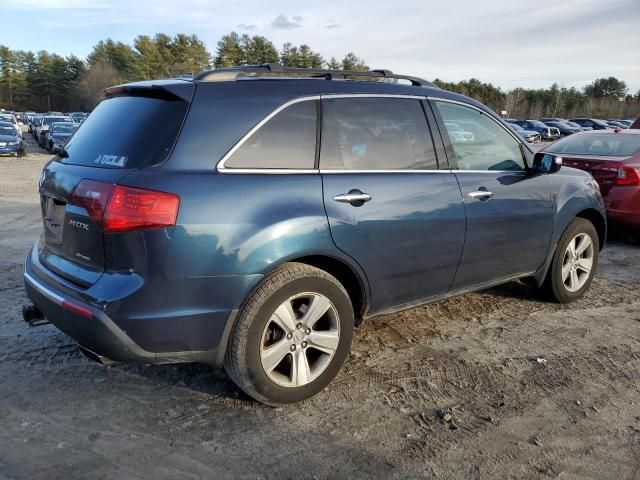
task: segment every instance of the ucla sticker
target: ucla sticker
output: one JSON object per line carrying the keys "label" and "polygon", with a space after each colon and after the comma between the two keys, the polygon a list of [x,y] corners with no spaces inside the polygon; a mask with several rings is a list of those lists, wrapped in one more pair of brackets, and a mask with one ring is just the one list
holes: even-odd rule
{"label": "ucla sticker", "polygon": [[124,167],[129,157],[123,156],[102,154],[95,159],[94,163],[98,165],[104,165],[120,167]]}

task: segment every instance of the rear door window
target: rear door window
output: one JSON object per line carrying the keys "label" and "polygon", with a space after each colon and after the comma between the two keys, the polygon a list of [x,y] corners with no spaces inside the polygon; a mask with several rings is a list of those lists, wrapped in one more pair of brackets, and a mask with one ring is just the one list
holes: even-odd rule
{"label": "rear door window", "polygon": [[241,143],[224,163],[224,168],[239,169],[313,169],[315,164],[316,148],[317,100],[305,100],[289,105],[269,119]]}
{"label": "rear door window", "polygon": [[329,98],[323,100],[323,121],[321,151],[321,168],[328,169],[363,170],[433,170],[438,168],[435,152],[428,124],[420,101],[416,99],[396,98],[357,97],[355,98]]}
{"label": "rear door window", "polygon": [[62,163],[90,166],[102,168],[121,168],[126,169],[139,168],[157,164],[165,160],[173,147],[187,111],[188,103],[178,99],[166,99],[137,96],[124,96],[105,99],[99,104],[74,135],[65,148],[69,157],[62,159]]}

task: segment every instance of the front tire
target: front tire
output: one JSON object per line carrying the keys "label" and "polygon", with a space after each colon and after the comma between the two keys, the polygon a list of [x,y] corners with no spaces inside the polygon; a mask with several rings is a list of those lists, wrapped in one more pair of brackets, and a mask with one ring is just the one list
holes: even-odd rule
{"label": "front tire", "polygon": [[591,283],[598,264],[599,256],[599,243],[597,231],[591,222],[582,218],[575,218],[566,229],[559,241],[543,287],[551,298],[559,303],[568,303],[583,297]]}
{"label": "front tire", "polygon": [[243,303],[230,336],[225,358],[225,368],[232,379],[244,392],[260,402],[270,405],[288,404],[304,400],[322,391],[336,375],[349,353],[354,325],[353,307],[346,291],[336,278],[324,271],[306,264],[287,263],[267,275]]}

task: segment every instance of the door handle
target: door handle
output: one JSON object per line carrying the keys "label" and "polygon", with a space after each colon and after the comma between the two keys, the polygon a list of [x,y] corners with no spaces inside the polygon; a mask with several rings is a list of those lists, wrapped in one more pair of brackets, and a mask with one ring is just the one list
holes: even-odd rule
{"label": "door handle", "polygon": [[478,190],[480,191],[469,192],[468,196],[475,199],[485,200],[490,198],[494,195],[491,191],[485,190]]}
{"label": "door handle", "polygon": [[340,194],[333,197],[334,201],[342,203],[348,203],[354,206],[360,206],[366,202],[370,201],[372,198],[370,194],[364,193],[359,190],[352,190],[345,194]]}

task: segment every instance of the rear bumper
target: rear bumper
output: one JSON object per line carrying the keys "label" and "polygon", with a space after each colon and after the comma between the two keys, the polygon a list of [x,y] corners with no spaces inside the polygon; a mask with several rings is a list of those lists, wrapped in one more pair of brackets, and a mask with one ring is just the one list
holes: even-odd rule
{"label": "rear bumper", "polygon": [[[113,362],[137,362],[149,364],[168,363],[200,362],[218,366],[222,364],[229,334],[238,308],[223,309],[212,307],[208,314],[198,311],[184,311],[178,316],[172,311],[159,312],[153,309],[150,301],[148,315],[135,314],[127,305],[128,297],[112,302],[90,300],[92,289],[105,290],[106,286],[100,284],[100,280],[90,289],[82,290],[79,286],[75,292],[66,281],[39,263],[36,246],[25,258],[24,278],[27,295],[51,323],[78,342],[83,347]],[[78,312],[78,308],[84,310],[84,314]],[[166,348],[173,345],[179,348]]]}

